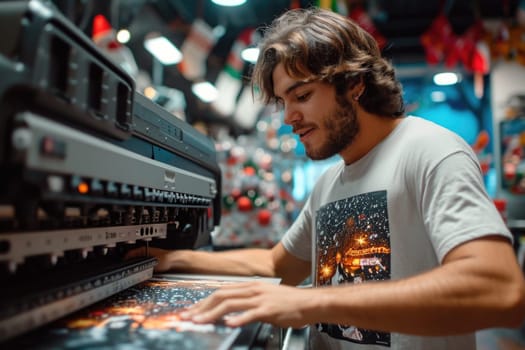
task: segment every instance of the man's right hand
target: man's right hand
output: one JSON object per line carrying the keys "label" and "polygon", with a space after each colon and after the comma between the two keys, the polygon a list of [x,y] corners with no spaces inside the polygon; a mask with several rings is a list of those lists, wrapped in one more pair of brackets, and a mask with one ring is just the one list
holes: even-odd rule
{"label": "man's right hand", "polygon": [[167,250],[159,248],[149,247],[146,250],[146,247],[141,247],[133,249],[126,253],[125,258],[126,259],[141,257],[153,257],[157,258],[158,262],[154,269],[155,272],[164,272],[168,271],[171,267],[169,261],[169,256],[177,252],[172,250]]}

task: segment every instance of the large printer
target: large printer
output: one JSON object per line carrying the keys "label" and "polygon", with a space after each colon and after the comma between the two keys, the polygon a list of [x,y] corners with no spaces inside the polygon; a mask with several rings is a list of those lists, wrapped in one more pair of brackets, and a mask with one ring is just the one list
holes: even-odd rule
{"label": "large printer", "polygon": [[140,246],[152,246],[173,249],[185,248],[194,249],[210,244],[210,233],[220,222],[220,205],[221,171],[216,161],[214,144],[211,140],[134,90],[134,81],[121,68],[101,53],[93,43],[52,5],[38,0],[3,2],[0,8],[0,30],[3,34],[0,47],[0,345],[151,278],[156,261],[152,258],[122,259],[128,250]]}

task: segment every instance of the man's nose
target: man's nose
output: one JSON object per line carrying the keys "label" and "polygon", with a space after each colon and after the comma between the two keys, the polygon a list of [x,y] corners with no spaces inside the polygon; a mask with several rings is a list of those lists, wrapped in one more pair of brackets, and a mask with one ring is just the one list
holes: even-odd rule
{"label": "man's nose", "polygon": [[302,119],[302,113],[298,110],[294,108],[290,107],[285,107],[284,110],[284,123],[288,125],[291,125]]}

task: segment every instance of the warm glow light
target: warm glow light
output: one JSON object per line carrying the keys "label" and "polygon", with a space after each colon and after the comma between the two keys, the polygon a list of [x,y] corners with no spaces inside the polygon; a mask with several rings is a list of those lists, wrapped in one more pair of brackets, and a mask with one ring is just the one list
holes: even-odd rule
{"label": "warm glow light", "polygon": [[442,72],[444,73],[439,73],[434,75],[433,80],[435,84],[440,86],[453,85],[457,83],[458,83],[459,79],[458,75],[456,73],[450,72]]}
{"label": "warm glow light", "polygon": [[157,36],[159,37],[149,38],[144,41],[145,48],[157,59],[164,65],[170,65],[179,63],[182,59],[182,54],[175,45],[164,36]]}
{"label": "warm glow light", "polygon": [[329,266],[324,266],[321,268],[321,272],[324,277],[330,277],[333,273],[333,269]]}
{"label": "warm glow light", "polygon": [[367,244],[366,243],[366,239],[363,237],[359,237],[358,239],[357,237],[357,242],[361,245]]}
{"label": "warm glow light", "polygon": [[204,102],[208,103],[213,101],[217,99],[218,95],[218,92],[215,86],[208,82],[200,82],[192,85],[192,92]]}
{"label": "warm glow light", "polygon": [[83,182],[82,181],[79,185],[78,183],[77,189],[80,194],[87,194],[89,191],[89,185],[87,183]]}
{"label": "warm glow light", "polygon": [[157,94],[157,93],[156,89],[151,86],[148,86],[144,88],[144,95],[150,99],[153,99]]}
{"label": "warm glow light", "polygon": [[212,2],[218,5],[223,6],[230,6],[230,7],[234,6],[238,6],[243,4],[247,1],[245,0],[212,0]]}

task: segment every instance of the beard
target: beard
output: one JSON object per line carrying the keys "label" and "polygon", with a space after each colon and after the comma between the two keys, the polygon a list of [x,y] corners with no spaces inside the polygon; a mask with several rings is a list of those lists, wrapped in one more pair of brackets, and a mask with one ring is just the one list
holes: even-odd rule
{"label": "beard", "polygon": [[323,119],[322,126],[325,129],[327,136],[321,145],[308,147],[305,144],[305,152],[308,157],[313,160],[321,160],[329,158],[340,153],[347,147],[353,143],[360,128],[355,107],[343,96],[336,96],[336,105],[334,109],[326,114]]}

